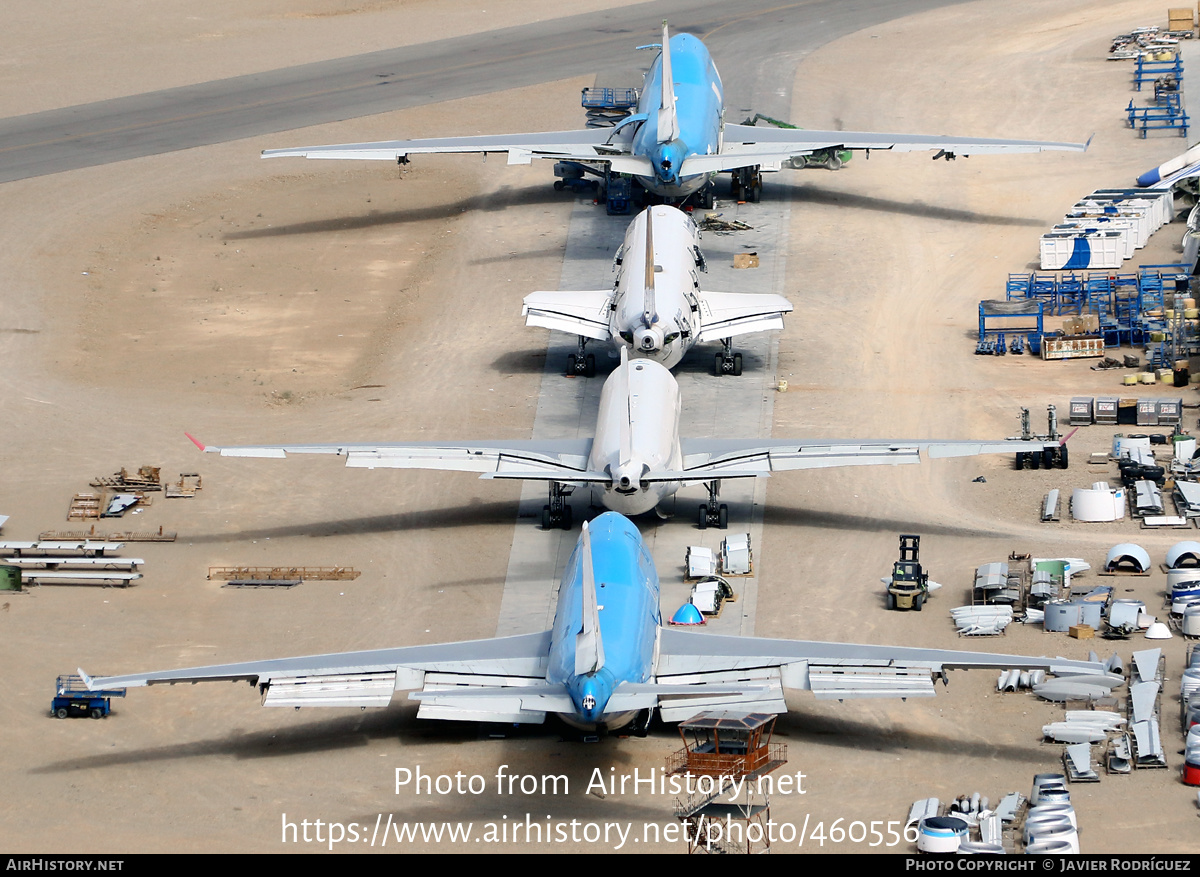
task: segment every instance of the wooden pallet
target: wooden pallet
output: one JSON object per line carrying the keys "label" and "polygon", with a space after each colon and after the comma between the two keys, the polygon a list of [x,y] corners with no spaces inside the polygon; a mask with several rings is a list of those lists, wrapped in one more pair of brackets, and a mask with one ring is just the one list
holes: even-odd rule
{"label": "wooden pallet", "polygon": [[208,568],[208,580],[242,581],[249,580],[267,581],[274,580],[315,580],[340,581],[357,579],[362,573],[351,567],[307,567],[220,566]]}
{"label": "wooden pallet", "polygon": [[104,498],[100,494],[81,493],[74,495],[70,503],[67,521],[99,519]]}

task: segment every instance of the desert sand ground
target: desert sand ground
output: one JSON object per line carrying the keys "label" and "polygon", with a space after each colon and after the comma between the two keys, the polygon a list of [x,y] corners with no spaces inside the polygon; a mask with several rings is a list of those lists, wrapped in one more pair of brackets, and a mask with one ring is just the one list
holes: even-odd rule
{"label": "desert sand ground", "polygon": [[[47,719],[54,676],[76,668],[112,672],[492,636],[513,531],[518,487],[432,473],[344,471],[337,460],[245,461],[199,457],[181,433],[222,441],[528,436],[544,360],[544,336],[516,322],[521,295],[557,285],[571,200],[551,192],[549,169],[434,157],[407,167],[257,162],[261,147],[388,138],[398,130],[447,134],[494,130],[500,104],[532,106],[546,130],[577,127],[580,77],[493,98],[479,98],[7,184],[0,347],[5,359],[0,492],[9,540],[65,527],[66,502],[94,476],[147,463],[205,476],[199,498],[155,503],[108,529],[177,529],[178,543],[131,545],[124,553],[146,557],[145,578],[130,590],[46,587],[5,598],[0,614],[6,730],[0,845],[13,852],[269,851],[325,848],[281,843],[283,820],[374,824],[378,813],[404,820],[524,821],[670,823],[670,797],[583,793],[593,769],[654,770],[678,743],[671,728],[643,740],[563,741],[553,725],[487,740],[476,728],[418,721],[411,701],[368,712],[260,710],[243,685],[134,690],[104,722]],[[860,156],[841,172],[784,173],[768,180],[768,197],[793,197],[789,294],[797,309],[781,338],[776,435],[993,437],[1015,433],[1019,405],[1040,412],[1077,394],[1118,393],[1116,372],[972,355],[977,300],[1001,296],[1006,273],[1032,269],[1040,232],[1094,187],[1118,185],[1182,150],[1180,139],[1161,134],[1142,141],[1122,126],[1130,69],[1103,60],[1112,34],[1165,17],[1147,4],[1038,0],[1016,6],[974,2],[864,29],[805,57],[797,70],[792,117],[806,126],[1095,140],[1089,152],[931,163],[927,154]],[[1042,493],[1097,480],[1079,461],[1067,472],[1013,472],[1008,457],[773,479],[758,558],[759,635],[959,647],[945,610],[964,601],[973,566],[1017,551],[1082,556],[1098,569],[1110,544],[1135,539],[1158,559],[1180,533],[1141,534],[1131,525],[1036,525]],[[53,14],[5,10],[21,37],[0,69],[0,114],[13,115],[556,15],[550,4],[466,2],[448,19],[437,2],[359,4],[313,0],[284,15],[271,3],[159,4],[147,16],[114,1]],[[992,673],[959,674],[929,702],[829,704],[798,695],[777,727],[808,793],[772,799],[775,821],[902,821],[913,798],[1027,790],[1034,773],[1058,768],[1060,748],[1040,743],[1040,726],[1062,712],[1027,695],[995,695]],[[1171,769],[1110,778],[1074,791],[1085,852],[1196,852],[1194,794],[1178,782],[1181,743],[1170,695],[1182,665],[1184,643],[1169,641],[1163,727]],[[394,794],[395,768],[492,776],[501,764],[515,774],[568,774],[571,794],[522,797]],[[898,532],[923,533],[923,561],[945,588],[920,615],[883,612],[877,580],[891,566]],[[354,565],[364,573],[355,583],[311,583],[287,592],[232,592],[204,579],[209,565]],[[975,649],[1085,657],[1090,644],[1025,628]],[[1092,426],[1072,440],[1075,461],[1108,446],[1110,432]],[[1157,607],[1164,577],[1115,581]],[[506,851],[612,849],[600,843],[496,846]],[[1170,261],[1179,235],[1161,231],[1149,262]],[[867,844],[825,844],[823,851],[866,852]],[[412,848],[461,851],[445,841]],[[625,849],[679,851],[667,843]]]}

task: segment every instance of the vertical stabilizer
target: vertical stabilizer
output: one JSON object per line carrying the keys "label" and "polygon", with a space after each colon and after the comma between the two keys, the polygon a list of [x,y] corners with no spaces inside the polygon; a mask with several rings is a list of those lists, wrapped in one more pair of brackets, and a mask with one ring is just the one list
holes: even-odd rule
{"label": "vertical stabilizer", "polygon": [[576,637],[575,662],[575,676],[583,676],[595,673],[602,669],[605,662],[600,630],[599,609],[593,568],[590,535],[588,524],[584,522],[581,535],[582,599],[582,621],[580,630]]}
{"label": "vertical stabilizer", "polygon": [[658,143],[668,143],[679,138],[680,134],[675,102],[674,86],[670,55],[669,34],[666,20],[664,20],[662,29],[661,76],[661,84],[662,90],[660,107],[657,120]]}
{"label": "vertical stabilizer", "polygon": [[646,236],[643,307],[643,323],[646,328],[652,328],[658,318],[656,311],[655,292],[655,253],[653,241],[653,220],[654,212],[651,208],[646,211]]}
{"label": "vertical stabilizer", "polygon": [[628,348],[622,346],[620,350],[621,362],[619,368],[622,372],[622,379],[625,383],[618,388],[624,395],[624,416],[621,420],[620,427],[620,442],[618,462],[618,467],[626,467],[632,459],[632,388],[629,372],[629,358]]}

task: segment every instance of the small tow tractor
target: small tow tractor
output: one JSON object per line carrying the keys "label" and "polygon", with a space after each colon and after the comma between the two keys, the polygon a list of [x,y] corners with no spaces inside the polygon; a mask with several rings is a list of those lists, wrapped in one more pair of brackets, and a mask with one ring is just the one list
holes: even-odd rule
{"label": "small tow tractor", "polygon": [[892,610],[909,610],[920,611],[929,593],[928,574],[924,572],[919,560],[920,535],[900,535],[900,558],[894,563],[891,577],[887,590],[887,609]]}
{"label": "small tow tractor", "polygon": [[52,700],[51,715],[60,719],[65,719],[71,716],[89,716],[94,719],[104,718],[111,713],[111,697],[125,697],[126,689],[89,690],[81,677],[73,674],[57,676],[56,696]]}

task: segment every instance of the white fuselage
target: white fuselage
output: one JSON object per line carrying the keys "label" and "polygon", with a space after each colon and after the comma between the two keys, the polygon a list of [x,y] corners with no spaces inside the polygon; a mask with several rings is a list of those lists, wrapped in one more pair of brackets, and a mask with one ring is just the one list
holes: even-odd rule
{"label": "white fuselage", "polygon": [[610,332],[614,343],[628,347],[633,355],[651,359],[670,369],[677,365],[695,342],[699,334],[701,310],[697,295],[701,265],[698,230],[690,217],[676,208],[664,205],[649,208],[638,215],[628,227],[617,259],[618,269],[613,307],[610,317]]}
{"label": "white fuselage", "polygon": [[681,406],[678,384],[666,367],[650,360],[635,359],[621,364],[607,379],[602,389],[594,439],[589,460],[589,470],[610,472],[612,483],[592,485],[592,503],[628,515],[636,515],[650,511],[679,488],[678,481],[644,481],[648,474],[681,470],[682,460],[678,431]]}

